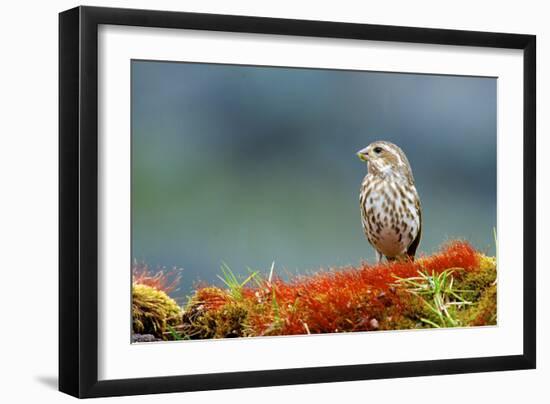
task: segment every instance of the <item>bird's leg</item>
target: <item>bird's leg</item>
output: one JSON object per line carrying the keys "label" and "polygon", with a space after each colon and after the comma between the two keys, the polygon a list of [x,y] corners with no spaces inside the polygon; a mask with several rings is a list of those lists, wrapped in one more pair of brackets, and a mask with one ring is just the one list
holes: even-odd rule
{"label": "bird's leg", "polygon": [[376,256],[377,264],[380,264],[382,261],[383,256],[379,251],[375,250]]}

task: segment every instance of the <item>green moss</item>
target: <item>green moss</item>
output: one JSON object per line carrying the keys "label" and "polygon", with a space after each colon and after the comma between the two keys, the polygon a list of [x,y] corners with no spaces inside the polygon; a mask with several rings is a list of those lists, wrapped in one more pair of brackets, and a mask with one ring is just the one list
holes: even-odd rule
{"label": "green moss", "polygon": [[236,300],[223,290],[215,287],[210,287],[199,290],[190,300],[186,306],[183,313],[183,323],[182,330],[184,335],[192,339],[217,338],[226,338],[247,336],[247,331],[246,321],[250,308],[241,300]]}
{"label": "green moss", "polygon": [[407,302],[407,304],[396,310],[396,315],[393,315],[388,318],[390,321],[385,321],[384,329],[391,330],[410,329],[431,328],[432,326],[422,319],[437,323],[439,320],[435,314],[431,311],[422,297],[412,294],[404,290],[398,290],[398,292],[401,296],[401,302]]}
{"label": "green moss", "polygon": [[480,261],[478,269],[467,273],[457,279],[456,282],[457,289],[464,290],[463,295],[467,300],[475,301],[479,301],[484,291],[495,283],[497,276],[496,259],[493,257],[488,257],[480,254]]}
{"label": "green moss", "polygon": [[156,337],[166,339],[163,334],[168,331],[168,326],[174,326],[181,321],[181,310],[177,303],[164,292],[156,289],[150,286],[139,284],[134,284],[132,288],[132,309],[133,329],[134,333],[155,335]]}
{"label": "green moss", "polygon": [[460,314],[460,318],[463,324],[471,326],[496,325],[497,317],[497,288],[495,283],[487,288],[482,292],[479,300],[474,304]]}
{"label": "green moss", "polygon": [[496,296],[497,263],[495,257],[489,257],[475,252],[474,259],[469,261],[469,265],[460,266],[449,265],[447,269],[441,268],[439,273],[420,272],[417,276],[400,279],[394,284],[397,290],[393,304],[381,315],[377,314],[379,329],[390,330],[441,327],[459,327],[495,324],[497,315]]}
{"label": "green moss", "polygon": [[404,314],[400,313],[393,313],[384,317],[380,323],[379,330],[400,330],[409,329],[426,328],[425,324],[418,320],[418,315],[422,309],[419,307],[416,311],[412,310],[408,313]]}
{"label": "green moss", "polygon": [[[496,281],[497,275],[496,258],[479,255],[479,268],[469,271],[457,271],[453,276],[453,288],[460,297],[472,304],[451,305],[447,309],[454,325],[459,326],[471,326],[492,325],[496,324],[497,312],[497,290]],[[441,319],[430,307],[431,301],[413,294],[409,298],[407,304],[402,309],[401,315],[390,316],[380,324],[382,329],[397,329],[428,328],[435,324],[442,326],[453,326],[447,323],[442,324]],[[403,295],[400,301],[407,301]],[[408,293],[402,289],[398,293]]]}
{"label": "green moss", "polygon": [[248,313],[248,309],[241,303],[233,302],[224,305],[214,310],[208,310],[195,306],[187,306],[184,313],[183,320],[183,334],[192,339],[217,338],[226,338],[246,336],[246,320]]}

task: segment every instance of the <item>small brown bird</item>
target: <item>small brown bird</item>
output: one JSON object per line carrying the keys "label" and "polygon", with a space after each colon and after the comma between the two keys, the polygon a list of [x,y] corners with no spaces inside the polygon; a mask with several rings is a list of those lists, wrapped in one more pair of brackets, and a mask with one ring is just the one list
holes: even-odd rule
{"label": "small brown bird", "polygon": [[377,262],[381,261],[384,255],[388,261],[406,258],[414,259],[421,237],[421,229],[422,225],[420,200],[415,185],[411,167],[403,151],[397,145],[384,141],[377,141],[356,153],[361,160],[368,162],[368,173],[362,182],[360,192],[360,206],[363,229],[369,242],[376,249]]}

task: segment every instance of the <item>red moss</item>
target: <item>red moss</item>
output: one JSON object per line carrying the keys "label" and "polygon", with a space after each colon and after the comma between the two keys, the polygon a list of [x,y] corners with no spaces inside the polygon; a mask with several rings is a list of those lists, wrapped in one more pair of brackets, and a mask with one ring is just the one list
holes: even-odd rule
{"label": "red moss", "polygon": [[420,304],[417,297],[396,286],[397,278],[408,278],[417,276],[419,271],[438,274],[447,269],[455,268],[454,277],[461,278],[479,268],[479,258],[477,253],[467,242],[454,242],[445,246],[439,253],[413,261],[403,261],[372,265],[363,262],[357,267],[347,267],[336,270],[320,271],[312,275],[294,277],[287,282],[277,278],[272,281],[260,281],[260,286],[246,287],[242,290],[243,300],[235,301],[227,291],[214,287],[199,287],[192,300],[192,306],[198,315],[210,314],[209,327],[217,328],[216,313],[234,313],[229,308],[238,306],[237,314],[246,313],[245,319],[239,317],[238,322],[246,321],[240,328],[242,335],[290,335],[295,334],[363,331],[382,329],[413,328],[417,324],[410,314]]}
{"label": "red moss", "polygon": [[205,310],[216,310],[220,308],[226,304],[230,301],[230,296],[226,292],[221,289],[214,287],[207,287],[198,290],[193,298],[196,303],[203,305]]}
{"label": "red moss", "polygon": [[147,265],[134,262],[132,269],[132,282],[135,284],[140,284],[152,287],[156,289],[164,292],[167,294],[176,290],[181,278],[181,271],[178,269],[173,269],[169,271],[161,270],[151,271]]}
{"label": "red moss", "polygon": [[351,267],[341,268],[337,271],[322,271],[310,276],[299,276],[287,282],[277,279],[261,288],[247,288],[244,292],[245,299],[257,305],[261,304],[262,310],[251,310],[248,317],[249,326],[260,335],[273,333],[286,335],[295,334],[370,330],[384,327],[384,320],[402,317],[413,296],[406,293],[399,293],[394,286],[397,277],[406,278],[417,276],[419,270],[438,273],[450,268],[461,268],[465,271],[472,271],[478,267],[478,257],[476,251],[466,242],[456,242],[446,246],[443,251],[435,255],[414,261],[394,262],[377,265],[361,264],[359,268]]}

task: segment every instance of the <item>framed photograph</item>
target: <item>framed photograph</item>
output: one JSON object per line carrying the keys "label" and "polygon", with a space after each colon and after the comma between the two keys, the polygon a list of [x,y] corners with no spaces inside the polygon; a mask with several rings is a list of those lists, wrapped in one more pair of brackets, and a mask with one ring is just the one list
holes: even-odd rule
{"label": "framed photograph", "polygon": [[60,258],[59,389],[78,398],[523,369],[535,368],[535,120],[535,36],[527,35],[159,11],[79,7],[59,14],[60,140]]}

